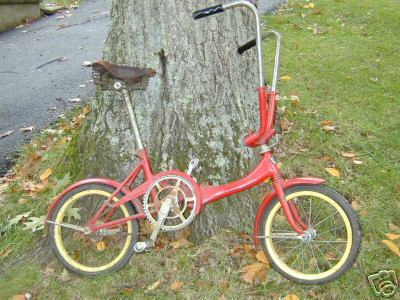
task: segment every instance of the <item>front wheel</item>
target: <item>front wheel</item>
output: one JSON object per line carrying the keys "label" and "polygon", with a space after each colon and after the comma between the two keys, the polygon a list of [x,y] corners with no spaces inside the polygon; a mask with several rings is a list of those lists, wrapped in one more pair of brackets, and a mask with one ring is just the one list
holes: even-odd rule
{"label": "front wheel", "polygon": [[277,196],[273,199],[265,211],[260,226],[259,237],[262,248],[274,269],[287,278],[305,284],[324,284],[334,280],[347,271],[355,261],[361,243],[361,233],[357,215],[344,197],[328,187],[319,185],[303,185],[290,188],[285,191],[286,199],[294,204],[299,215],[308,228],[302,236],[297,235],[289,224]]}
{"label": "front wheel", "polygon": [[[86,234],[76,229],[85,227],[89,221],[111,195],[115,189],[112,187],[99,184],[87,184],[74,189],[62,197],[60,201],[55,208],[50,219],[49,230],[50,241],[53,249],[57,257],[67,268],[76,273],[88,276],[94,276],[117,270],[123,267],[128,261],[134,253],[134,245],[138,241],[139,231],[138,221],[135,219],[119,225],[118,227],[102,230],[95,233]],[[132,204],[128,202],[115,209],[110,221],[131,216],[136,213]],[[112,200],[116,201],[124,195],[119,194]],[[62,223],[64,226],[57,225]]]}

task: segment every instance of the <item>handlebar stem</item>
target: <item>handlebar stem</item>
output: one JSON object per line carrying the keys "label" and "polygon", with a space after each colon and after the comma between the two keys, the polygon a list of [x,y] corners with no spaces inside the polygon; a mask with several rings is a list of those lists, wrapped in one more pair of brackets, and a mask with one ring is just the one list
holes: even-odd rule
{"label": "handlebar stem", "polygon": [[[223,5],[223,9],[226,10],[238,7],[245,7],[251,10],[255,18],[256,22],[256,29],[257,33],[256,38],[256,43],[258,60],[259,76],[259,86],[261,87],[265,85],[264,83],[263,64],[262,40],[261,25],[260,18],[257,9],[254,4],[248,1],[236,1],[234,2],[228,3]],[[276,81],[275,83],[275,88],[276,86]]]}

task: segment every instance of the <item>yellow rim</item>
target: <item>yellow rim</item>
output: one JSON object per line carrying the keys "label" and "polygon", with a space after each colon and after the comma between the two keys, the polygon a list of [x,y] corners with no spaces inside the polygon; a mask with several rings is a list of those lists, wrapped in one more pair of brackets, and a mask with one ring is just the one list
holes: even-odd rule
{"label": "yellow rim", "polygon": [[[271,258],[278,267],[287,274],[299,279],[308,280],[316,280],[320,279],[325,278],[333,274],[341,268],[346,261],[350,253],[352,242],[352,229],[348,218],[346,214],[342,208],[332,199],[325,195],[317,192],[311,191],[299,191],[286,196],[286,198],[288,201],[300,196],[312,196],[317,197],[326,201],[334,207],[339,213],[345,224],[346,229],[347,233],[347,242],[345,251],[342,257],[337,264],[327,271],[321,273],[315,274],[307,274],[299,272],[291,268],[285,263],[281,260],[279,256],[276,252],[272,242],[272,239],[268,238],[264,239],[269,255],[270,253]],[[281,207],[280,201],[273,208],[266,221],[265,226],[265,235],[270,237],[272,228],[273,220],[276,214]]]}
{"label": "yellow rim", "polygon": [[[102,266],[96,267],[89,267],[81,264],[75,261],[67,252],[64,246],[61,235],[61,226],[54,226],[54,234],[55,242],[56,246],[59,251],[60,255],[72,266],[76,269],[86,272],[97,272],[106,270],[112,267],[119,262],[128,250],[131,240],[132,226],[131,222],[127,222],[127,227],[128,233],[126,242],[120,254],[111,262]],[[98,190],[87,190],[76,194],[66,201],[62,207],[57,215],[55,222],[57,223],[61,223],[63,219],[68,208],[73,205],[73,203],[83,196],[94,194],[108,197],[112,194],[106,191]],[[125,217],[129,217],[129,213],[125,205],[121,205],[120,207]],[[118,201],[118,197],[114,197],[113,201]]]}

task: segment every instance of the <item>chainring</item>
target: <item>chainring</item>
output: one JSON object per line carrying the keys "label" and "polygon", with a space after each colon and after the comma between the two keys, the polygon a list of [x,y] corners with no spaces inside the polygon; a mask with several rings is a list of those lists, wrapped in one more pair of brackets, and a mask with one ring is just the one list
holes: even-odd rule
{"label": "chainring", "polygon": [[157,223],[157,214],[163,202],[168,197],[173,199],[173,204],[165,221],[161,228],[162,231],[175,231],[183,229],[195,220],[197,207],[199,205],[194,186],[186,179],[177,175],[166,175],[159,178],[152,183],[145,194],[143,203],[144,211],[150,223],[155,224]]}

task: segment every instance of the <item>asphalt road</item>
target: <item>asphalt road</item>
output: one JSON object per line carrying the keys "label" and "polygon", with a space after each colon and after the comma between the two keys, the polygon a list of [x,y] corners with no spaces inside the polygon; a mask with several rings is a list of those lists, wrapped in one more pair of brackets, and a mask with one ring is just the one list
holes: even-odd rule
{"label": "asphalt road", "polygon": [[[93,61],[102,57],[102,50],[109,26],[109,11],[111,7],[112,0],[87,0],[77,9],[42,18],[30,25],[0,34],[0,136],[6,132],[13,131],[12,135],[0,138],[0,175],[6,173],[22,144],[27,143],[33,135],[52,122],[74,105],[68,99],[79,98],[84,101],[92,96],[94,87],[89,81],[91,77],[91,69],[81,65],[85,61]],[[283,0],[262,0],[259,7],[260,11],[264,12],[269,11],[278,5]],[[34,126],[33,132],[21,133],[20,128]]]}
{"label": "asphalt road", "polygon": [[[77,9],[47,17],[43,17],[29,26],[13,30],[0,34],[0,134],[9,131],[16,131],[9,136],[0,139],[0,174],[5,172],[10,166],[10,159],[23,143],[28,142],[33,133],[19,133],[20,128],[34,126],[35,133],[56,119],[73,105],[68,100],[74,98],[86,99],[93,94],[93,85],[87,81],[91,78],[91,69],[81,65],[85,61],[92,61],[102,57],[102,47],[107,34],[109,23],[109,12],[112,0],[87,0]],[[42,65],[46,63],[57,59],[61,60]]]}

